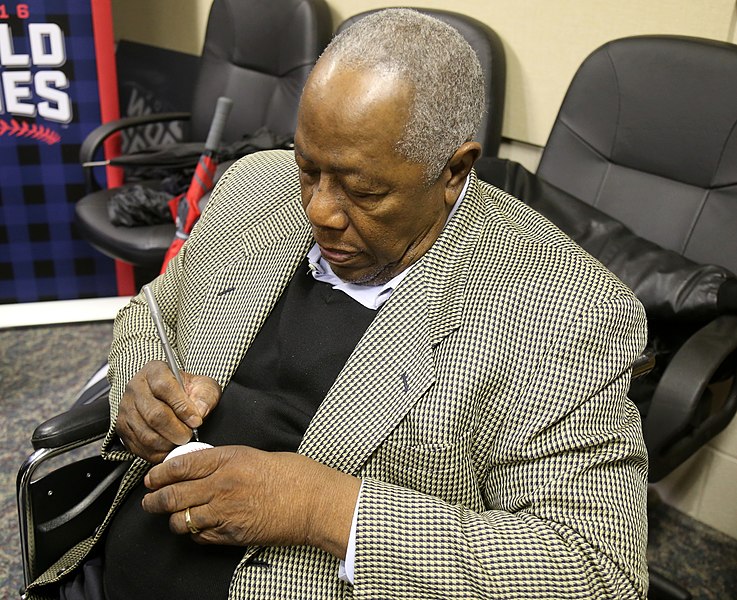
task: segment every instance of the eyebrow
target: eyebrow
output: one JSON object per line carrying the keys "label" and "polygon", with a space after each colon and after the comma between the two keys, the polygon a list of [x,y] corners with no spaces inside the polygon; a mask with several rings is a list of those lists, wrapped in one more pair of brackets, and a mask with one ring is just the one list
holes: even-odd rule
{"label": "eyebrow", "polygon": [[[353,168],[330,164],[330,170],[338,174],[348,176],[353,176],[359,179],[363,183],[370,185],[383,185],[383,183]],[[299,155],[304,160],[314,164],[314,162],[306,153],[302,151],[295,142],[294,149],[295,153]]]}

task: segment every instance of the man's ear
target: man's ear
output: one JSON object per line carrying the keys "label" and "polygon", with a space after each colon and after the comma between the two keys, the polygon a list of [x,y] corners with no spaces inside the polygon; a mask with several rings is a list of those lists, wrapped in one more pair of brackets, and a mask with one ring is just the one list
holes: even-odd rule
{"label": "man's ear", "polygon": [[475,141],[469,141],[461,145],[451,157],[445,167],[447,180],[445,188],[446,192],[446,202],[449,204],[454,204],[463,188],[466,179],[474,163],[479,157],[481,153],[481,145]]}

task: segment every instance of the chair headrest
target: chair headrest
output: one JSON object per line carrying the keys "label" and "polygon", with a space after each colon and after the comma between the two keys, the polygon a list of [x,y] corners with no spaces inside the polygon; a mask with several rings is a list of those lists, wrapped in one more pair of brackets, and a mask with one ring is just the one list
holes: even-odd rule
{"label": "chair headrest", "polygon": [[611,162],[704,188],[719,187],[737,182],[737,63],[737,45],[683,36],[639,36],[611,41],[592,53],[579,68],[567,92],[558,120]]}

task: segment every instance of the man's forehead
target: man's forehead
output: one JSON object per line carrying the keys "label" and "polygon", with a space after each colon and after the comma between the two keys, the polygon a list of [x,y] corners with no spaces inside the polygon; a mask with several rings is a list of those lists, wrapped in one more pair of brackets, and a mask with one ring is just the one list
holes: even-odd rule
{"label": "man's forehead", "polygon": [[[334,72],[326,77],[319,76],[315,81],[308,83],[300,103],[297,129],[304,137],[303,150],[307,150],[304,146],[308,145],[319,131],[331,131],[334,136],[345,136],[353,140],[368,142],[360,138],[386,139],[389,135],[398,137],[404,129],[410,108],[410,98],[406,88],[366,73],[362,76],[353,72],[343,70]],[[396,143],[397,137],[390,141]]]}
{"label": "man's forehead", "polygon": [[299,137],[295,136],[294,155],[307,163],[313,165],[319,165],[322,170],[359,181],[363,183],[380,185],[384,183],[381,170],[374,172],[374,164],[362,160],[363,156],[357,147],[354,154],[343,152],[338,155],[327,152],[323,152],[324,148],[317,147],[315,156],[299,142]]}
{"label": "man's forehead", "polygon": [[392,93],[403,94],[410,90],[412,86],[407,78],[383,65],[377,65],[352,61],[348,62],[335,58],[323,56],[318,61],[308,79],[305,90],[326,86],[329,91],[337,80],[345,85],[364,87],[373,92],[383,94]]}

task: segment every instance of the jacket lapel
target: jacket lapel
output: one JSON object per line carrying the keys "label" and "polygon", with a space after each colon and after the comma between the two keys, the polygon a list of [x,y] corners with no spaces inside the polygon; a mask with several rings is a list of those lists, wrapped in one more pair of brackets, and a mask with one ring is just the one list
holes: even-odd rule
{"label": "jacket lapel", "polygon": [[298,202],[282,208],[272,216],[273,226],[259,227],[248,230],[242,235],[242,252],[213,276],[208,287],[186,366],[190,371],[206,373],[219,381],[222,386],[228,381],[308,249],[312,239],[310,228]]}
{"label": "jacket lapel", "polygon": [[[434,382],[434,373],[432,351],[427,332],[427,312],[420,284],[405,280],[382,309],[357,346],[310,424],[300,447],[300,451],[328,465],[350,473],[356,473],[374,449],[396,426],[410,408]],[[409,295],[415,296],[415,302],[397,301]]]}
{"label": "jacket lapel", "polygon": [[357,346],[311,422],[300,447],[301,452],[323,463],[348,473],[356,474],[374,451],[435,382],[433,347],[460,326],[465,289],[479,225],[482,202],[474,173],[463,202],[434,245],[413,268],[381,310]]}

